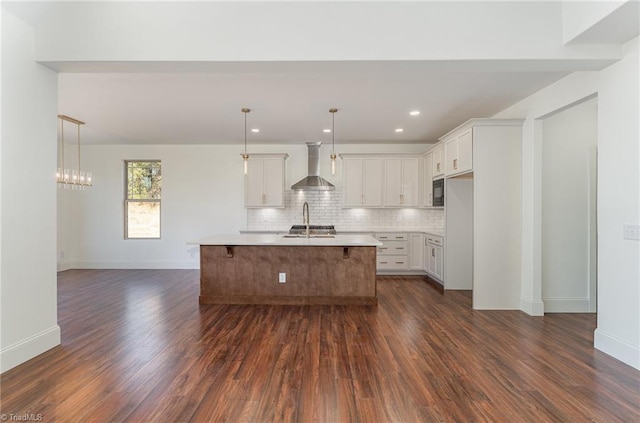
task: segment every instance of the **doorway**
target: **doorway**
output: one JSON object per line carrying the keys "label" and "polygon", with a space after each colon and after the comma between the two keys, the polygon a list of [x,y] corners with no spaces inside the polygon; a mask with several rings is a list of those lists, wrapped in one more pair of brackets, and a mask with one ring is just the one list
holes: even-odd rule
{"label": "doorway", "polygon": [[541,231],[541,262],[542,296],[545,312],[596,312],[597,272],[597,224],[596,220],[597,186],[597,96],[592,96],[543,118],[542,141],[542,174],[541,197],[542,212]]}

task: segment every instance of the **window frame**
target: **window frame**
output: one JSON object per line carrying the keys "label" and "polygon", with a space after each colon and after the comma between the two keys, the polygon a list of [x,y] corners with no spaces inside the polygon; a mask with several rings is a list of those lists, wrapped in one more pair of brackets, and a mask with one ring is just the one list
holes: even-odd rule
{"label": "window frame", "polygon": [[[130,199],[128,186],[129,184],[128,172],[130,163],[157,163],[162,171],[162,164],[160,159],[124,159],[124,194],[123,209],[124,231],[123,235],[125,240],[160,240],[162,237],[162,194],[160,194],[160,198],[156,199]],[[128,209],[129,211],[129,203],[157,203],[159,207],[158,228],[159,233],[157,237],[132,237],[128,236],[129,222]],[[160,190],[162,193],[162,182],[161,180]]]}

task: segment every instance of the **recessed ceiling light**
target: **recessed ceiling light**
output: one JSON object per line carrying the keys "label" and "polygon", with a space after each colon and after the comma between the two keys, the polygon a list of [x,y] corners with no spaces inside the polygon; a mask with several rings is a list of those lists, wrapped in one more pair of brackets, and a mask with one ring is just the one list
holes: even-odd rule
{"label": "recessed ceiling light", "polygon": [[395,129],[396,134],[397,133],[399,133],[403,132],[403,128],[399,128]]}
{"label": "recessed ceiling light", "polygon": [[323,129],[323,132],[326,133],[330,133],[331,131],[331,129]]}
{"label": "recessed ceiling light", "polygon": [[416,116],[420,115],[420,111],[416,110],[415,110],[413,111],[412,111],[409,113],[411,117],[412,116]]}
{"label": "recessed ceiling light", "polygon": [[257,128],[253,128],[252,130],[251,128],[251,132],[255,133],[259,133],[260,131],[261,130]]}

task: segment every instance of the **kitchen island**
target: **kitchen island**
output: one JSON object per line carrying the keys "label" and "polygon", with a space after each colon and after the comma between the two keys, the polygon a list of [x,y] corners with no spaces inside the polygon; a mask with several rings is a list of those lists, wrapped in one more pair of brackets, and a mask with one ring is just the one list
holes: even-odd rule
{"label": "kitchen island", "polygon": [[317,236],[309,238],[274,234],[241,234],[237,235],[217,235],[190,243],[200,245],[200,304],[348,304],[377,305],[376,272],[376,248],[382,244],[372,236],[357,234],[351,235]]}

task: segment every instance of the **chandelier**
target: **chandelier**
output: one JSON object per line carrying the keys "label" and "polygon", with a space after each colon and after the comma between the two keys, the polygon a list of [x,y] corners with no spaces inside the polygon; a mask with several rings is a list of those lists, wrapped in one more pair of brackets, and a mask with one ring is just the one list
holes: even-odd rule
{"label": "chandelier", "polygon": [[[60,165],[57,169],[56,178],[59,187],[70,189],[82,189],[92,186],[92,176],[91,172],[81,171],[80,133],[80,126],[86,124],[83,122],[65,115],[58,115],[60,122]],[[65,167],[65,154],[64,147],[65,143],[64,126],[65,122],[69,122],[77,126],[77,169],[72,169]]]}

